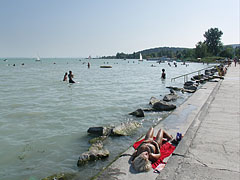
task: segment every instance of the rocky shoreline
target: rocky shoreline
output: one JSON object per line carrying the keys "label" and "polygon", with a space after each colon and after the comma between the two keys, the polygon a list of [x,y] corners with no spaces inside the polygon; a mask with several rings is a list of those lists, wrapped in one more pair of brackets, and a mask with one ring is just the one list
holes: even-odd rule
{"label": "rocky shoreline", "polygon": [[[206,70],[204,74],[193,76],[190,81],[185,82],[182,88],[176,87],[166,87],[170,89],[170,93],[165,95],[162,100],[152,97],[150,99],[149,105],[150,107],[146,109],[138,109],[128,114],[137,117],[145,117],[145,112],[158,111],[172,111],[178,107],[172,102],[176,101],[179,96],[175,91],[179,91],[182,93],[195,93],[200,86],[199,85],[204,83],[208,81],[213,82],[218,81],[215,79],[223,79],[223,76],[217,76],[218,69],[224,68],[222,65],[215,68],[209,69],[211,70]],[[104,141],[110,136],[127,136],[133,132],[137,128],[141,127],[141,123],[134,121],[132,122],[128,122],[115,126],[110,125],[105,127],[103,126],[94,127],[90,127],[87,132],[96,136],[95,138],[91,139],[89,143],[91,144],[88,151],[82,153],[78,159],[77,166],[83,166],[89,161],[95,161],[101,159],[107,158],[111,152],[104,148]],[[75,175],[70,173],[64,174],[66,173],[57,174],[41,179],[44,180],[48,180],[52,179],[61,180],[70,180],[74,179]]]}

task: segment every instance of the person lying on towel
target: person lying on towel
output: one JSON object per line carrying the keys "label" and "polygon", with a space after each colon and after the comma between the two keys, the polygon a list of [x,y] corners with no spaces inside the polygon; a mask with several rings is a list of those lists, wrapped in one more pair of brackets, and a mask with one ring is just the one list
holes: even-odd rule
{"label": "person lying on towel", "polygon": [[135,151],[132,155],[132,164],[134,169],[139,172],[148,171],[153,167],[154,169],[160,163],[162,163],[164,158],[168,157],[175,150],[175,146],[169,143],[164,143],[163,145],[163,141],[168,141],[166,142],[175,141],[172,136],[171,136],[163,130],[160,129],[157,134],[156,137],[157,138],[153,137],[154,130],[151,126],[144,139],[137,142],[132,146],[135,148]]}

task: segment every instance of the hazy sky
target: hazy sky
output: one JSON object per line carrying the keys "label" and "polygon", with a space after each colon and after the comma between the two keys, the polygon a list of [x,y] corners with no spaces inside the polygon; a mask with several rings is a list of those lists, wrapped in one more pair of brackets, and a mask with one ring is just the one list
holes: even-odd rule
{"label": "hazy sky", "polygon": [[34,57],[38,54],[42,57],[82,57],[93,56],[114,55],[118,52],[132,53],[149,48],[168,46],[171,47],[195,47],[196,43],[204,40],[203,34],[210,28],[218,27],[223,32],[222,41],[224,45],[240,43],[239,30],[239,0],[0,0],[0,57]]}

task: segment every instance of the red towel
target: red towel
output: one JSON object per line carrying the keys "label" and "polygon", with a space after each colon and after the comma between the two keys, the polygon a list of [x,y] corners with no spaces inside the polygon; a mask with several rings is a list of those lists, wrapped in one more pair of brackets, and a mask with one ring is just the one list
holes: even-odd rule
{"label": "red towel", "polygon": [[[164,163],[163,160],[167,157],[171,155],[175,149],[175,148],[176,147],[171,144],[167,142],[163,144],[160,149],[161,156],[160,157],[156,162],[152,163],[152,168],[155,169],[160,163]],[[143,141],[145,140],[143,139],[139,141],[138,141],[133,144],[134,149],[138,149],[137,148],[142,142]]]}

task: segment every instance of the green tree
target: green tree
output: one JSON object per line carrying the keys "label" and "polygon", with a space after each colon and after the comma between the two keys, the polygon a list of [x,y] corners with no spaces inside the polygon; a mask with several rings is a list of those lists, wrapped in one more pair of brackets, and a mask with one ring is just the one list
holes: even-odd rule
{"label": "green tree", "polygon": [[211,54],[217,56],[220,51],[222,47],[221,38],[221,37],[223,34],[223,32],[217,28],[209,28],[211,29],[207,29],[209,30],[205,32],[204,37],[207,39],[203,42],[207,45],[208,52],[211,53]]}
{"label": "green tree", "polygon": [[230,47],[226,47],[222,52],[221,50],[220,56],[223,57],[229,58],[233,58],[234,54],[234,49],[233,48],[229,46]]}
{"label": "green tree", "polygon": [[182,52],[178,51],[176,53],[176,57],[179,59],[183,58],[182,57]]}
{"label": "green tree", "polygon": [[196,44],[195,53],[196,58],[202,58],[207,56],[207,45],[204,43],[200,41],[201,42],[199,42]]}
{"label": "green tree", "polygon": [[194,54],[192,49],[184,49],[182,52],[183,58],[186,58],[184,59],[189,58],[193,57],[193,53]]}
{"label": "green tree", "polygon": [[235,50],[235,57],[236,55],[239,59],[240,57],[240,47],[236,47]]}

